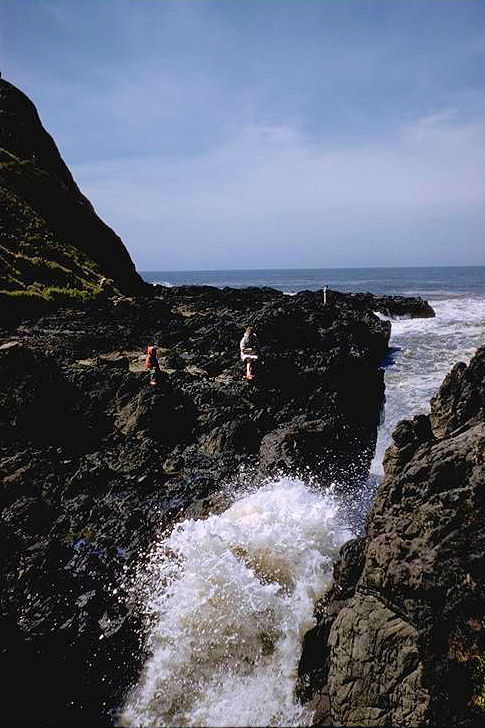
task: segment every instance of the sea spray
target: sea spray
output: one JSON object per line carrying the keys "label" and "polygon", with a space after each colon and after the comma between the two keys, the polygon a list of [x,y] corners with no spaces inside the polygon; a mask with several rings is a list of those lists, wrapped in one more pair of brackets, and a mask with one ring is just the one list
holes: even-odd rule
{"label": "sea spray", "polygon": [[429,412],[429,400],[438,389],[445,376],[458,361],[468,363],[477,348],[485,342],[485,298],[481,296],[457,296],[449,298],[442,297],[430,301],[436,313],[436,318],[420,319],[392,319],[390,346],[392,351],[385,364],[385,378],[386,392],[385,419],[379,430],[375,454],[371,467],[372,476],[379,480],[383,473],[382,463],[385,451],[391,443],[391,434],[400,419],[411,418],[417,414]]}
{"label": "sea spray", "polygon": [[146,649],[148,657],[138,684],[128,696],[119,719],[121,726],[242,726],[297,725],[302,723],[302,709],[295,699],[294,690],[303,636],[314,623],[314,603],[325,592],[338,549],[352,534],[340,526],[337,502],[331,493],[312,489],[302,481],[282,478],[238,498],[226,511],[203,520],[186,520],[176,525],[171,534],[161,538],[139,576],[147,625]]}

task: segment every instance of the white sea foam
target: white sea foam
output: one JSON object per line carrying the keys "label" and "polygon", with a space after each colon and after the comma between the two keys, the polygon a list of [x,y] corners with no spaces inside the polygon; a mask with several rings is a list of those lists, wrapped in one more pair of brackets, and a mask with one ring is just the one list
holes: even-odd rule
{"label": "white sea foam", "polygon": [[399,420],[429,411],[429,400],[437,390],[445,376],[458,361],[468,362],[478,346],[485,343],[485,296],[456,296],[452,298],[430,301],[436,313],[436,318],[392,320],[390,347],[394,350],[385,372],[386,395],[385,420],[379,430],[376,451],[371,470],[376,475],[382,474],[382,461],[385,450],[391,442],[391,434]]}
{"label": "white sea foam", "polygon": [[339,548],[352,534],[339,526],[338,507],[331,493],[317,492],[302,481],[282,478],[240,498],[223,513],[201,520],[186,520],[160,541],[152,553],[148,567],[140,577],[145,596],[145,611],[149,625],[146,645],[149,656],[138,685],[128,697],[120,718],[121,726],[260,726],[301,724],[303,711],[293,696],[303,635],[314,623],[314,603],[324,592],[330,578],[332,564]]}

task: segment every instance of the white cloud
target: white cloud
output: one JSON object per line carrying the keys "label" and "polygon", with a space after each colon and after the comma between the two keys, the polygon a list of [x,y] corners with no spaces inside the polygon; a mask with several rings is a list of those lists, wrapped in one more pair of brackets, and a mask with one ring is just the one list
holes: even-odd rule
{"label": "white cloud", "polygon": [[[448,110],[405,126],[394,144],[374,144],[334,150],[312,141],[291,125],[254,124],[242,128],[229,142],[192,158],[151,157],[101,162],[74,167],[75,176],[102,216],[121,234],[141,269],[185,268],[371,265],[459,263],[462,255],[475,257],[467,262],[480,262],[480,238],[485,228],[485,138],[479,125],[457,125]],[[459,236],[462,247],[452,244]]]}

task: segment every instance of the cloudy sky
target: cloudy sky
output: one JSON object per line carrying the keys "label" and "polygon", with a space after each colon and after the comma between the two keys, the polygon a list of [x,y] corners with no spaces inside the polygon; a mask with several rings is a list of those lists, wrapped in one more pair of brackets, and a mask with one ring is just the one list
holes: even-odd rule
{"label": "cloudy sky", "polygon": [[31,97],[77,181],[105,221],[120,234],[141,270],[485,264],[485,0],[89,0],[0,0],[2,73]]}

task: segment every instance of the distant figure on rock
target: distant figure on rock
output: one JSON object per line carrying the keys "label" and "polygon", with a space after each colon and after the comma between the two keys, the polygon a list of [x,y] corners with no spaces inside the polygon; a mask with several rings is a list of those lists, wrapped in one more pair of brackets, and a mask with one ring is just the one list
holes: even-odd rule
{"label": "distant figure on rock", "polygon": [[240,342],[240,353],[241,359],[245,367],[245,375],[247,380],[252,380],[254,377],[254,366],[259,358],[259,344],[258,339],[254,331],[252,326],[248,326],[243,337]]}
{"label": "distant figure on rock", "polygon": [[152,345],[147,346],[147,354],[145,362],[145,369],[150,371],[150,385],[155,386],[159,384],[161,379],[161,372],[159,362],[158,360],[156,347]]}

